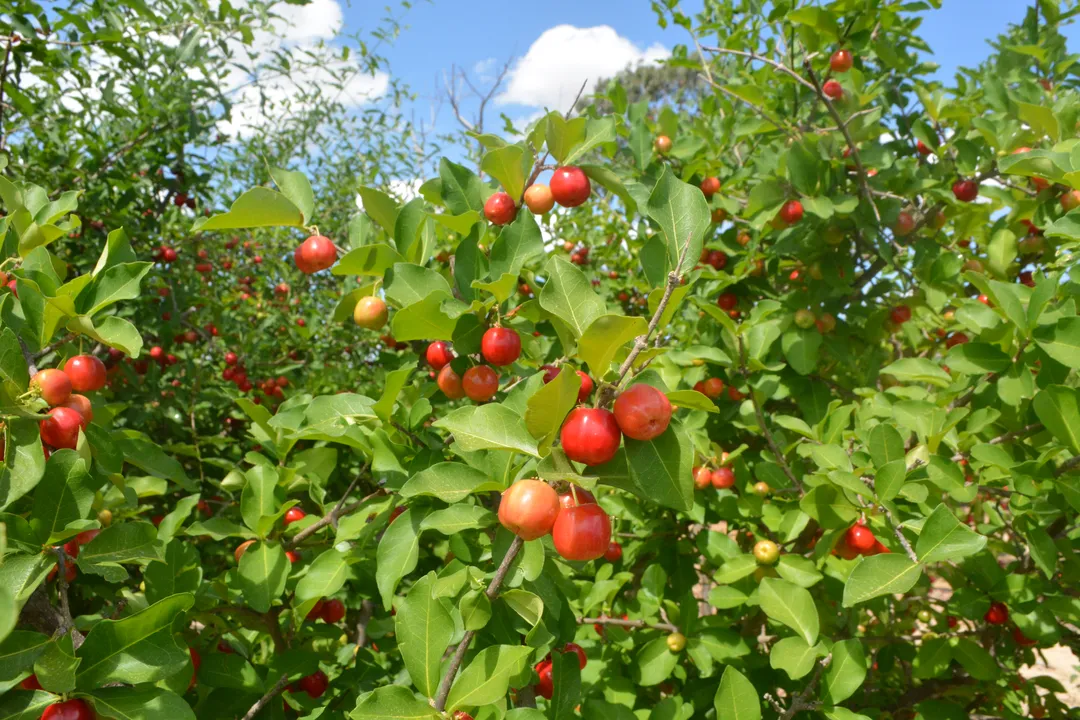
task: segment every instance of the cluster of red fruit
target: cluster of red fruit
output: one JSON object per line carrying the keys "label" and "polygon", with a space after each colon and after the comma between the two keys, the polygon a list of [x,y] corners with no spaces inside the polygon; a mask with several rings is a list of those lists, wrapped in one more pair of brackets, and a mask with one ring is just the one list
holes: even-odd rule
{"label": "cluster of red fruit", "polygon": [[[535,695],[550,700],[554,692],[554,686],[552,670],[553,665],[550,653],[534,667],[540,680],[534,687]],[[559,652],[566,654],[573,653],[578,657],[579,669],[583,670],[587,664],[587,657],[583,648],[575,643],[567,643]]]}
{"label": "cluster of red fruit", "polygon": [[90,399],[78,393],[100,390],[105,384],[107,379],[105,366],[100,359],[89,355],[81,355],[70,358],[63,369],[44,369],[35,374],[29,385],[31,395],[43,398],[51,409],[48,417],[40,422],[40,433],[48,454],[53,449],[75,449],[80,431],[92,421],[93,414]]}
{"label": "cluster of red fruit", "polygon": [[525,479],[516,482],[503,492],[498,513],[500,523],[508,530],[524,540],[535,540],[550,533],[556,550],[563,558],[573,561],[588,561],[604,557],[613,563],[622,557],[622,547],[611,541],[611,524],[609,516],[596,502],[595,498],[590,492],[573,486],[560,495],[548,484],[538,479]]}
{"label": "cluster of red fruit", "polygon": [[[587,200],[591,191],[591,185],[588,177],[583,170],[574,166],[562,166],[554,170],[549,186],[535,183],[529,186],[524,193],[524,203],[532,213],[539,215],[549,212],[557,202],[562,207],[572,208],[579,206]],[[493,224],[501,226],[512,222],[517,215],[518,209],[514,199],[506,192],[500,191],[491,195],[484,204],[484,216]]]}
{"label": "cluster of red fruit", "polygon": [[[722,379],[716,377],[712,377],[702,381],[696,382],[693,386],[693,390],[703,394],[711,399],[718,399],[724,392],[725,384]],[[745,396],[742,392],[732,385],[727,386],[727,394],[730,400],[736,402],[741,402]]]}
{"label": "cluster of red fruit", "polygon": [[[243,364],[235,352],[229,351],[225,353],[224,359],[226,366],[222,372],[222,380],[234,383],[240,392],[249,392],[256,387],[250,380]],[[289,385],[289,380],[284,375],[276,378],[270,378],[258,383],[257,387],[269,398],[283,398],[283,389]],[[257,397],[252,400],[256,404],[261,404],[262,399]]]}
{"label": "cluster of red fruit", "polygon": [[878,540],[870,529],[866,527],[864,521],[860,519],[857,523],[849,528],[835,548],[834,553],[844,559],[850,560],[860,555],[869,556],[892,552]]}
{"label": "cluster of red fruit", "polygon": [[346,610],[342,600],[332,598],[328,600],[320,599],[307,615],[306,619],[313,621],[321,619],[328,624],[335,624],[341,621],[345,616]]}
{"label": "cluster of red fruit", "polygon": [[623,435],[634,440],[649,441],[664,433],[671,421],[672,405],[665,394],[650,385],[636,384],[622,392],[616,399],[612,411],[602,408],[577,407],[568,414],[560,433],[560,444],[570,460],[592,466],[602,464],[611,460],[618,450]]}
{"label": "cluster of red fruit", "polygon": [[494,367],[503,367],[511,365],[521,356],[521,338],[513,328],[493,327],[486,330],[481,340],[481,355],[489,365],[474,365],[459,376],[450,365],[455,356],[448,343],[441,341],[432,342],[426,350],[425,357],[428,363],[437,374],[436,383],[447,398],[454,400],[467,397],[475,402],[487,402],[498,392],[499,376]]}
{"label": "cluster of red fruit", "polygon": [[153,254],[154,261],[170,264],[176,261],[178,257],[178,253],[176,249],[162,245],[157,248]]}

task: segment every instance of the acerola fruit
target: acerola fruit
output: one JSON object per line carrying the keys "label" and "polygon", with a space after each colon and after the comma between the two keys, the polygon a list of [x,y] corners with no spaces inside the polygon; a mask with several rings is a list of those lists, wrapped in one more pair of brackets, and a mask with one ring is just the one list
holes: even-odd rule
{"label": "acerola fruit", "polygon": [[256,540],[247,540],[239,545],[235,550],[234,555],[236,562],[239,563],[242,557],[251,546],[256,543]]}
{"label": "acerola fruit", "polygon": [[461,381],[464,394],[475,402],[485,402],[491,399],[498,391],[499,376],[491,367],[484,365],[477,365],[466,370]]}
{"label": "acerola fruit", "polygon": [[547,535],[552,529],[560,510],[559,496],[552,487],[545,482],[535,479],[518,480],[504,491],[499,504],[498,517],[501,524],[509,531],[525,540],[533,540]]}
{"label": "acerola fruit", "polygon": [[727,489],[733,487],[736,481],[736,476],[731,467],[723,466],[711,471],[710,476],[711,483],[715,489]]}
{"label": "acerola fruit", "polygon": [[1007,606],[1003,603],[995,601],[991,603],[990,607],[984,616],[984,620],[989,624],[994,625],[1001,625],[1008,621],[1009,617],[1009,612]]}
{"label": "acerola fruit", "polygon": [[709,378],[704,381],[701,392],[711,399],[716,399],[722,394],[724,387],[723,381],[719,378]]}
{"label": "acerola fruit", "polygon": [[933,151],[922,141],[918,139],[916,148],[918,153],[922,155],[930,155]]}
{"label": "acerola fruit", "polygon": [[623,552],[620,544],[613,541],[609,543],[608,547],[603,556],[606,561],[614,563],[621,560]]}
{"label": "acerola fruit", "polygon": [[561,444],[569,459],[589,465],[597,465],[607,462],[613,458],[617,451],[621,440],[621,434],[618,423],[613,413],[603,408],[592,408],[578,407],[570,412],[561,430],[560,436]]}
{"label": "acerola fruit", "polygon": [[728,260],[727,254],[722,251],[718,250],[709,251],[708,257],[705,262],[716,270],[720,270],[727,266],[726,265]]}
{"label": "acerola fruit", "polygon": [[597,504],[586,504],[560,510],[551,531],[554,545],[557,552],[565,559],[573,561],[584,561],[593,560],[604,556],[608,549],[611,539],[611,526],[610,519],[606,512]]}
{"label": "acerola fruit", "polygon": [[964,333],[960,332],[956,332],[951,334],[946,340],[945,344],[947,348],[951,348],[955,346],[969,342],[968,336]]}
{"label": "acerola fruit", "polygon": [[322,617],[325,605],[325,599],[320,598],[308,613],[306,619],[311,620],[315,620]]}
{"label": "acerola fruit", "polygon": [[1060,198],[1060,203],[1063,209],[1068,212],[1080,206],[1080,191],[1076,190],[1070,190],[1062,195]]}
{"label": "acerola fruit", "polygon": [[958,180],[952,187],[952,191],[957,200],[964,202],[972,202],[978,196],[979,186],[974,180]]}
{"label": "acerola fruit", "polygon": [[572,653],[576,654],[579,662],[579,669],[584,669],[587,664],[587,657],[583,648],[579,645],[575,643],[567,643],[562,650],[563,653]]}
{"label": "acerola fruit", "polygon": [[456,711],[453,716],[453,720],[474,720],[473,716],[464,711]]}
{"label": "acerola fruit", "polygon": [[79,392],[92,392],[104,387],[106,380],[106,369],[103,362],[95,356],[89,355],[80,355],[71,358],[65,363],[64,372],[70,381],[72,389]]}
{"label": "acerola fruit", "polygon": [[756,495],[763,497],[769,494],[771,490],[770,486],[764,481],[759,481],[752,486],[751,491]]}
{"label": "acerola fruit", "polygon": [[730,311],[736,307],[739,298],[732,292],[725,292],[717,297],[717,306],[726,311]]}
{"label": "acerola fruit", "polygon": [[555,200],[551,190],[547,185],[539,184],[532,184],[524,193],[524,203],[533,214],[540,215],[547,213],[554,207]]}
{"label": "acerola fruit", "polygon": [[754,544],[753,553],[758,563],[765,565],[772,565],[778,560],[779,554],[779,549],[776,543],[770,540],[762,540]]}
{"label": "acerola fruit", "polygon": [[616,421],[623,434],[632,439],[643,441],[654,439],[665,432],[670,422],[672,411],[671,403],[663,392],[647,384],[635,384],[616,397],[613,408]]}
{"label": "acerola fruit", "polygon": [[911,233],[915,227],[915,220],[911,213],[902,210],[898,215],[896,223],[893,228],[894,232],[897,236],[905,236]]}
{"label": "acerola fruit", "polygon": [[586,504],[596,504],[595,496],[590,492],[582,488],[571,486],[571,489],[559,495],[559,503],[561,508],[568,508]]}
{"label": "acerola fruit", "polygon": [[284,518],[284,526],[287,527],[292,523],[296,522],[306,517],[306,513],[299,507],[293,507],[286,511]]}
{"label": "acerola fruit", "polygon": [[72,409],[79,413],[83,419],[82,427],[84,428],[93,420],[93,413],[91,401],[83,395],[73,393],[65,402],[58,406]]}
{"label": "acerola fruit", "polygon": [[340,599],[331,599],[326,601],[322,609],[321,616],[324,621],[329,624],[335,624],[340,621],[345,617],[346,611],[344,604]]}
{"label": "acerola fruit", "polygon": [[70,378],[63,371],[56,369],[44,369],[36,373],[30,381],[29,389],[36,392],[50,407],[59,405],[67,400],[73,389]]}
{"label": "acerola fruit", "polygon": [[41,716],[41,720],[94,720],[95,716],[94,712],[86,702],[80,699],[72,699],[67,701],[59,703],[55,703],[46,707]]}
{"label": "acerola fruit", "polygon": [[449,400],[456,400],[465,396],[462,378],[447,364],[439,371],[436,382],[439,388]]}
{"label": "acerola fruit", "polygon": [[39,423],[39,427],[41,438],[44,442],[56,449],[75,449],[78,441],[79,430],[85,426],[84,417],[77,411],[67,407],[56,407],[51,410],[50,415]]}
{"label": "acerola fruit", "polygon": [[840,49],[833,53],[830,59],[830,67],[833,72],[844,73],[850,70],[853,65],[853,56],[848,50]]}
{"label": "acerola fruit", "polygon": [[1012,636],[1017,645],[1024,647],[1029,647],[1037,645],[1039,641],[1028,638],[1018,627],[1013,627]]}
{"label": "acerola fruit", "polygon": [[293,564],[301,560],[301,556],[297,551],[288,550],[285,554],[290,563]]}
{"label": "acerola fruit", "polygon": [[579,206],[587,200],[591,191],[591,186],[588,176],[577,166],[564,166],[556,168],[550,181],[550,190],[555,201],[561,206],[571,208]]}
{"label": "acerola fruit", "polygon": [[797,200],[790,200],[783,205],[779,213],[780,220],[789,225],[793,225],[797,223],[802,219],[804,211],[801,202]]}
{"label": "acerola fruit", "polygon": [[496,366],[503,366],[512,365],[521,355],[521,340],[517,332],[513,329],[500,327],[492,327],[487,330],[482,337],[481,346],[482,355],[487,362]]}
{"label": "acerola fruit", "polygon": [[872,531],[862,524],[854,524],[845,533],[844,540],[849,548],[861,554],[865,554],[872,549],[877,541]]}
{"label": "acerola fruit", "polygon": [[426,350],[425,357],[428,363],[435,371],[439,371],[454,359],[454,355],[447,342],[441,341],[437,341],[429,344]]}
{"label": "acerola fruit", "polygon": [[654,147],[657,152],[661,154],[666,154],[671,150],[673,143],[670,137],[663,135],[658,135],[654,141]]}
{"label": "acerola fruit", "polygon": [[308,694],[312,699],[316,699],[322,696],[328,688],[329,682],[327,675],[320,670],[310,675],[302,678],[297,682],[300,689]]}
{"label": "acerola fruit", "polygon": [[[89,530],[80,533],[75,536],[75,542],[80,546],[87,544],[100,534],[101,530],[97,529]],[[110,514],[110,524],[111,522],[111,512]],[[100,520],[100,514],[99,516],[99,522]]]}
{"label": "acerola fruit", "polygon": [[694,468],[693,473],[695,488],[699,490],[707,488],[712,482],[713,472],[708,468],[706,467]]}
{"label": "acerola fruit", "polygon": [[36,675],[32,674],[20,682],[21,689],[30,691],[39,690],[43,690],[43,688],[38,680]]}
{"label": "acerola fruit", "polygon": [[890,317],[893,322],[898,325],[902,325],[911,319],[912,313],[911,308],[905,305],[901,305],[893,308],[890,312]]}
{"label": "acerola fruit", "polygon": [[825,95],[832,100],[838,100],[842,98],[844,93],[843,89],[840,83],[834,79],[830,79],[824,83],[822,89]]}
{"label": "acerola fruit", "polygon": [[549,660],[543,660],[535,667],[539,677],[539,683],[534,687],[535,694],[549,700],[553,697],[553,687],[552,664]]}
{"label": "acerola fruit", "polygon": [[797,326],[803,329],[808,329],[814,325],[815,321],[815,317],[812,311],[803,308],[796,311],[794,315],[794,321]]}
{"label": "acerola fruit", "polygon": [[686,645],[686,636],[680,632],[673,632],[667,636],[666,643],[669,650],[674,653],[682,652]]}
{"label": "acerola fruit", "polygon": [[517,209],[513,199],[510,195],[504,192],[496,192],[488,198],[484,205],[484,214],[490,223],[500,226],[508,224],[516,217]]}
{"label": "acerola fruit", "polygon": [[309,237],[297,247],[294,253],[294,259],[298,269],[307,274],[311,274],[331,267],[337,261],[337,252],[332,241],[327,237],[320,235],[314,235]]}
{"label": "acerola fruit", "polygon": [[711,176],[703,179],[700,185],[701,190],[707,199],[712,197],[717,192],[720,190],[721,184],[719,178]]}
{"label": "acerola fruit", "polygon": [[578,403],[584,403],[590,396],[594,388],[594,383],[589,375],[580,370],[576,370],[581,382],[577,398]]}
{"label": "acerola fruit", "polygon": [[353,313],[354,322],[359,326],[366,329],[375,330],[382,328],[386,324],[388,317],[388,310],[385,301],[376,296],[364,296],[359,299]]}

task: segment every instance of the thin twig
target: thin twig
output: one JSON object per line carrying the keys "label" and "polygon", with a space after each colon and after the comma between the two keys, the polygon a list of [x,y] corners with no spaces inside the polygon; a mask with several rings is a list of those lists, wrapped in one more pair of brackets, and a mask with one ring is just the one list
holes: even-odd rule
{"label": "thin twig", "polygon": [[[348,493],[341,498],[333,510],[315,523],[302,530],[289,541],[282,543],[287,549],[294,548],[310,536],[328,525],[334,524],[339,518],[350,514],[360,507],[367,501],[375,497],[385,494],[385,489],[380,488],[374,492],[355,502],[343,507],[342,503],[346,498]],[[366,470],[366,466],[358,474],[357,479]]]}
{"label": "thin twig", "polygon": [[720,91],[726,95],[747,105],[765,120],[773,125],[791,138],[798,139],[798,134],[792,129],[773,117],[761,107],[749,100],[740,96],[723,86],[715,82],[710,77],[700,76],[710,85],[715,89]]}
{"label": "thin twig", "polygon": [[22,336],[17,336],[20,347],[26,363],[28,367],[28,371],[31,376],[35,375],[38,371],[35,363],[35,359],[29,348],[21,337]]}
{"label": "thin twig", "polygon": [[896,523],[890,511],[886,510],[886,515],[893,529],[895,535],[911,561],[918,564],[918,558],[909,542],[903,532],[899,523]]}
{"label": "thin twig", "polygon": [[704,47],[703,50],[723,54],[730,54],[744,57],[754,60],[762,62],[769,65],[778,71],[787,74],[801,84],[812,90],[816,90],[813,85],[793,70],[785,65],[779,62],[770,59],[751,51],[743,51],[724,48]]}
{"label": "thin twig", "polygon": [[1055,478],[1067,473],[1080,464],[1080,455],[1076,455],[1068,460],[1055,470]]}
{"label": "thin twig", "polygon": [[272,688],[255,703],[243,717],[242,720],[251,720],[275,697],[283,691],[288,683],[288,675],[282,675]]}
{"label": "thin twig", "polygon": [[780,720],[790,720],[798,713],[804,710],[813,710],[820,704],[816,702],[807,702],[807,698],[813,694],[819,682],[823,672],[831,662],[831,654],[825,657],[817,667],[814,674],[804,689],[793,697],[790,707],[781,715]]}
{"label": "thin twig", "polygon": [[58,586],[58,594],[60,601],[60,608],[63,625],[60,631],[65,634],[71,633],[74,649],[78,649],[83,644],[84,636],[75,629],[74,621],[71,615],[68,592],[68,585],[66,577],[66,568],[71,562],[62,546],[53,548],[58,560],[57,574]]}
{"label": "thin twig", "polygon": [[[471,630],[466,632],[462,640],[457,647],[446,672],[440,682],[435,702],[435,709],[440,712],[444,710],[451,686],[463,661],[465,655],[476,632]],[[485,593],[490,600],[495,598],[514,560],[524,544],[523,538],[515,536],[514,540],[510,546]]]}
{"label": "thin twig", "polygon": [[588,625],[587,624],[611,625],[630,628],[645,628],[665,631],[668,632],[678,632],[679,628],[675,625],[667,622],[657,623],[650,623],[640,620],[624,620],[620,618],[584,618],[578,618],[578,624]]}

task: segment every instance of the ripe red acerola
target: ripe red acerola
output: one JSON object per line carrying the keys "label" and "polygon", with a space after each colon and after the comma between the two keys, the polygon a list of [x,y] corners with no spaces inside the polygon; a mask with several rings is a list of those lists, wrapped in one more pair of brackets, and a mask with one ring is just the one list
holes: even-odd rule
{"label": "ripe red acerola", "polygon": [[93,414],[92,405],[89,399],[82,395],[73,393],[67,401],[56,407],[62,407],[74,410],[82,416],[83,420],[82,428],[87,426],[93,419]]}
{"label": "ripe red acerola", "polygon": [[329,682],[327,675],[320,670],[313,674],[302,678],[297,682],[300,689],[308,694],[312,699],[316,699],[322,696],[328,688]]}
{"label": "ripe red acerola", "polygon": [[865,554],[872,550],[877,542],[877,540],[872,531],[864,525],[860,524],[854,524],[845,533],[844,540],[848,547],[854,551],[861,554]]}
{"label": "ripe red acerola", "polygon": [[793,225],[797,223],[802,219],[804,210],[800,201],[796,200],[790,200],[783,205],[779,213],[779,216],[783,222],[789,225]]}
{"label": "ripe red acerola", "polygon": [[614,414],[606,409],[578,407],[570,412],[561,430],[560,437],[563,449],[571,460],[589,465],[599,465],[612,459],[617,452],[621,439],[621,433]]}
{"label": "ripe red acerola", "polygon": [[591,186],[588,176],[580,168],[573,166],[563,166],[556,168],[550,181],[550,190],[554,199],[559,205],[570,208],[579,206],[587,200],[591,191]]}
{"label": "ripe red acerola", "polygon": [[498,391],[499,376],[490,366],[480,365],[467,369],[462,378],[462,387],[465,395],[475,402],[484,402],[490,400]]}
{"label": "ripe red acerola", "polygon": [[609,543],[607,550],[604,552],[604,559],[609,562],[618,562],[622,557],[623,552],[620,544],[613,541]]}
{"label": "ripe red acerola", "polygon": [[85,701],[80,699],[73,699],[59,703],[55,703],[46,707],[41,716],[41,720],[94,720],[96,714]]}
{"label": "ripe red acerola", "polygon": [[611,538],[611,528],[610,519],[606,512],[597,504],[586,504],[570,508],[560,509],[552,531],[552,538],[556,551],[565,559],[575,561],[586,561],[600,558],[607,552]]}
{"label": "ripe red acerola", "polygon": [[69,379],[73,390],[80,392],[90,392],[98,390],[104,386],[106,381],[106,369],[103,362],[95,356],[87,355],[81,355],[70,358],[65,364],[64,372]]}
{"label": "ripe red acerola", "polygon": [[583,648],[579,645],[575,643],[567,643],[562,650],[563,653],[569,653],[573,652],[577,656],[579,663],[579,669],[584,669],[587,664],[587,657]]}
{"label": "ripe red acerola", "polygon": [[346,614],[346,610],[343,602],[337,598],[325,601],[321,614],[322,619],[329,624],[334,624],[342,620]]}
{"label": "ripe red acerola", "polygon": [[337,252],[332,241],[327,237],[320,235],[312,235],[297,247],[294,253],[294,259],[298,269],[307,274],[317,272],[330,267],[336,262]]}
{"label": "ripe red acerola", "polygon": [[830,79],[824,83],[822,90],[827,97],[833,100],[838,100],[843,97],[844,92],[840,83],[836,80]]}
{"label": "ripe red acerola", "polygon": [[539,677],[539,683],[534,687],[535,695],[551,700],[554,691],[553,687],[552,666],[551,660],[543,660],[535,667]]}
{"label": "ripe red acerola", "polygon": [[718,489],[727,489],[733,487],[736,481],[736,477],[734,471],[729,466],[722,466],[711,472],[710,476],[711,484]]}
{"label": "ripe red acerola", "polygon": [[849,51],[842,49],[834,52],[830,59],[830,67],[833,72],[844,73],[850,70],[853,65],[853,56]]}
{"label": "ripe red acerola", "polygon": [[909,212],[901,211],[894,226],[894,233],[898,236],[905,236],[913,231],[916,223],[914,218]]}
{"label": "ripe red acerola", "polygon": [[517,208],[513,199],[510,195],[504,192],[496,192],[488,198],[484,205],[484,214],[488,221],[496,225],[505,225],[511,222],[517,214]]}
{"label": "ripe red acerola", "polygon": [[715,399],[719,397],[723,391],[724,387],[723,381],[719,378],[709,378],[703,382],[700,391],[708,397],[712,399]]}
{"label": "ripe red acerola", "polygon": [[437,378],[437,384],[440,389],[448,399],[455,400],[459,399],[465,396],[462,378],[447,363],[439,372]]}
{"label": "ripe red acerola", "polygon": [[890,316],[893,322],[899,325],[905,323],[911,319],[912,312],[909,306],[901,305],[893,308],[890,312]]}
{"label": "ripe red acerola", "polygon": [[952,191],[957,200],[964,202],[972,202],[978,196],[979,186],[974,180],[958,180],[952,187]]}
{"label": "ripe red acerola", "polygon": [[29,389],[36,392],[51,406],[56,406],[66,401],[72,392],[72,384],[70,379],[63,371],[56,369],[45,369],[36,373],[30,381]]}
{"label": "ripe red acerola", "polygon": [[623,434],[635,440],[648,441],[664,433],[669,424],[672,412],[672,406],[665,394],[652,386],[637,383],[621,393],[615,401],[613,409],[616,421]]}
{"label": "ripe red acerola", "polygon": [[560,507],[565,508],[574,507],[578,505],[591,504],[596,504],[595,496],[591,493],[583,488],[571,486],[571,489],[559,495],[559,501]]}
{"label": "ripe red acerola", "polygon": [[284,518],[284,526],[287,527],[292,523],[296,522],[306,517],[306,513],[299,507],[293,507],[286,511]]}
{"label": "ripe red acerola", "polygon": [[733,292],[723,292],[717,299],[717,304],[722,310],[729,311],[734,309],[738,302],[738,298]]}
{"label": "ripe red acerola", "polygon": [[989,624],[996,625],[1001,625],[1008,621],[1009,617],[1009,612],[1007,607],[1004,603],[998,602],[992,602],[989,609],[984,616],[984,620]]}
{"label": "ripe red acerola", "polygon": [[714,194],[720,190],[721,184],[719,178],[711,176],[703,179],[700,185],[702,191],[706,198],[711,198]]}
{"label": "ripe red acerola", "polygon": [[950,334],[945,343],[947,348],[951,348],[955,346],[969,342],[968,336],[964,333],[960,332]]}
{"label": "ripe red acerola", "polygon": [[559,497],[553,488],[545,482],[534,479],[518,480],[503,492],[498,511],[499,521],[506,529],[525,540],[533,540],[548,534],[551,530],[560,511]]}
{"label": "ripe red acerola", "polygon": [[20,682],[21,689],[30,691],[37,690],[42,690],[43,688],[37,678],[37,676],[32,674]]}
{"label": "ripe red acerola", "polygon": [[654,141],[654,147],[657,152],[661,154],[665,154],[669,152],[674,144],[671,138],[665,135],[658,135]]}
{"label": "ripe red acerola", "polygon": [[454,356],[448,344],[442,340],[430,343],[426,350],[425,356],[428,363],[435,371],[439,371],[450,362],[453,360]]}
{"label": "ripe red acerola", "polygon": [[288,550],[285,554],[290,563],[295,563],[301,560],[301,556],[297,551]]}
{"label": "ripe red acerola", "polygon": [[924,155],[929,155],[933,152],[923,141],[919,140],[916,147],[918,153]]}
{"label": "ripe red acerola", "polygon": [[716,270],[720,270],[727,266],[728,256],[723,251],[717,250],[709,251],[708,258],[704,261]]}
{"label": "ripe red acerola", "polygon": [[482,337],[481,350],[484,359],[491,364],[497,366],[505,366],[510,365],[517,360],[521,353],[521,340],[517,332],[513,329],[500,327],[492,327],[487,330]]}
{"label": "ripe red acerola", "polygon": [[700,490],[707,488],[712,483],[712,471],[706,467],[698,467],[693,469],[693,474],[695,489]]}
{"label": "ripe red acerola", "polygon": [[49,417],[41,421],[39,425],[41,438],[46,443],[56,449],[75,449],[78,441],[79,430],[85,426],[84,417],[77,411],[67,407],[55,407],[50,413]]}

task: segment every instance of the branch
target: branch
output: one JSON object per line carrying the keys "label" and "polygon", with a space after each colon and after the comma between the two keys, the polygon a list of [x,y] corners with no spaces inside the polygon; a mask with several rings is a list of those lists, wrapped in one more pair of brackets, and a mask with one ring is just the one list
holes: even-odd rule
{"label": "branch", "polygon": [[282,675],[272,688],[255,703],[242,718],[242,720],[252,720],[272,699],[283,691],[288,683],[288,675]]}
{"label": "branch", "polygon": [[[1033,423],[1017,430],[1008,432],[1001,435],[990,440],[987,444],[994,445],[1006,443],[1016,438],[1042,430],[1044,426],[1040,423]],[[957,453],[952,458],[953,462],[958,462],[967,458],[966,453]]]}
{"label": "branch", "polygon": [[339,518],[351,514],[367,501],[375,497],[385,494],[385,489],[381,488],[359,500],[347,506],[342,506],[345,500],[367,468],[366,464],[357,474],[346,492],[331,511],[315,523],[302,530],[289,541],[282,543],[286,549],[292,549],[316,532],[331,524],[335,526]]}
{"label": "branch", "polygon": [[[754,410],[757,422],[773,455],[784,473],[797,490],[802,490],[802,483],[795,475],[786,461],[766,423],[763,411],[753,388],[750,388],[749,394]],[[742,338],[737,336],[739,359],[743,376],[748,378],[749,372],[745,357],[745,350]]]}
{"label": "branch", "polygon": [[618,618],[584,618],[578,618],[578,624],[586,625],[591,624],[610,625],[631,628],[643,628],[659,630],[670,632],[678,632],[680,628],[670,623],[650,623],[640,620],[625,620]]}
{"label": "branch", "polygon": [[[473,638],[476,633],[470,630],[466,632],[462,640],[457,647],[445,674],[441,680],[435,702],[435,709],[440,712],[444,710],[452,683],[455,678]],[[521,537],[515,536],[514,540],[510,546],[485,593],[490,600],[495,598],[514,560],[523,546],[524,542]]]}
{"label": "branch", "polygon": [[747,105],[764,119],[789,136],[790,138],[797,139],[798,135],[795,131],[780,122],[767,113],[764,109],[752,102],[738,95],[724,87],[714,82],[711,77],[700,76],[710,85],[715,89],[721,91],[726,95]]}
{"label": "branch", "polygon": [[61,608],[60,608],[62,624],[59,630],[64,634],[71,633],[74,649],[78,649],[84,641],[84,636],[76,630],[70,609],[66,573],[66,568],[70,562],[65,551],[62,546],[55,546],[54,551],[58,560],[57,572],[58,592]]}
{"label": "branch", "polygon": [[804,689],[793,697],[790,707],[781,715],[780,720],[790,720],[798,713],[804,710],[810,710],[815,708],[820,704],[816,702],[807,702],[807,698],[813,694],[820,680],[822,674],[825,669],[831,662],[831,654],[825,657],[817,667],[814,674]]}
{"label": "branch", "polygon": [[885,513],[893,529],[895,535],[904,549],[910,560],[914,563],[918,563],[918,558],[909,542],[903,532],[900,525],[896,523],[890,511],[886,508]]}
{"label": "branch", "polygon": [[1076,466],[1080,465],[1080,455],[1076,455],[1068,460],[1055,470],[1055,477],[1058,477],[1070,471]]}
{"label": "branch", "polygon": [[38,370],[35,364],[35,359],[29,348],[21,336],[17,336],[24,359],[28,367],[28,371],[31,377],[35,375],[38,371]]}
{"label": "branch", "polygon": [[5,135],[4,130],[4,110],[7,106],[3,103],[4,93],[4,84],[7,78],[7,69],[14,40],[10,35],[7,39],[7,44],[2,66],[0,66],[0,151],[4,146]]}
{"label": "branch", "polygon": [[710,52],[735,55],[762,62],[769,65],[778,71],[788,75],[801,84],[812,90],[816,90],[814,86],[790,68],[780,63],[757,54],[751,51],[742,51],[724,48],[704,47],[703,50]]}

